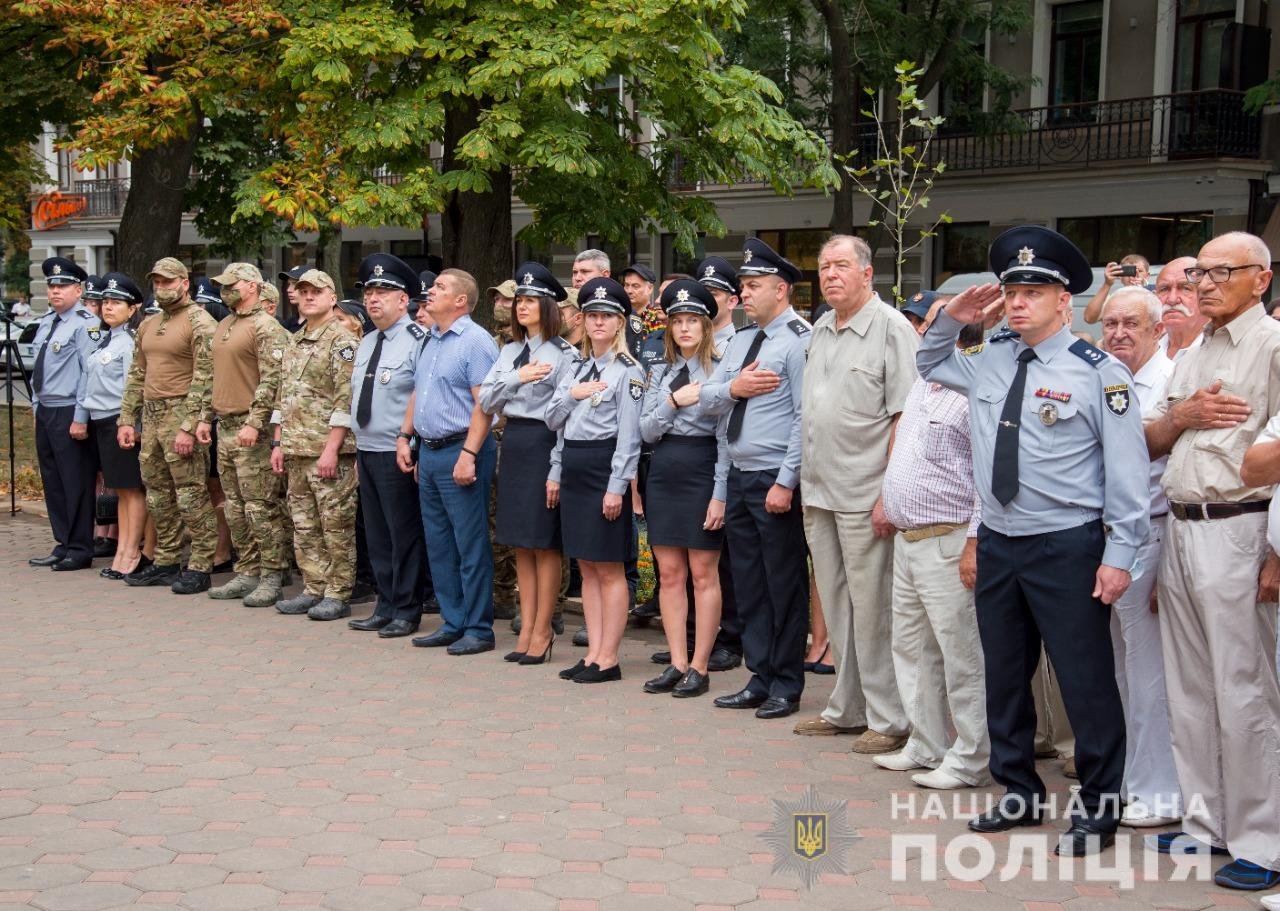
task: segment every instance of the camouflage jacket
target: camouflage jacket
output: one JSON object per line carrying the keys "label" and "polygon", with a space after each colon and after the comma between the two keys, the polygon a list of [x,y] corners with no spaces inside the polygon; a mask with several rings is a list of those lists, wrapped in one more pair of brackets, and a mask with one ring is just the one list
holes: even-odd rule
{"label": "camouflage jacket", "polygon": [[281,448],[285,455],[316,457],[322,454],[331,428],[348,428],[340,453],[355,453],[355,438],[350,431],[352,403],[351,376],[359,339],[338,320],[332,318],[315,328],[307,327],[294,336],[284,350],[276,409],[271,418],[272,423],[281,425]]}
{"label": "camouflage jacket", "polygon": [[187,299],[177,305],[154,314],[143,321],[136,333],[134,354],[123,394],[118,426],[132,426],[137,423],[143,401],[183,397],[181,430],[194,434],[197,423],[211,420],[212,372],[212,340],[217,324],[205,310]]}

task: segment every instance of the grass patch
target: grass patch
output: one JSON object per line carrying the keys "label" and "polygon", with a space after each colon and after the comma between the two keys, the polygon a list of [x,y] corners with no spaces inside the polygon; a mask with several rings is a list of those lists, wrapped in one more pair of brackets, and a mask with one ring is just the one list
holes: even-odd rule
{"label": "grass patch", "polygon": [[7,405],[0,404],[0,495],[8,497],[10,485],[9,471],[8,467],[11,447],[16,457],[15,466],[16,490],[18,497],[28,499],[41,499],[43,495],[36,454],[34,421],[30,409],[24,406],[14,406],[14,439],[10,441],[8,428]]}

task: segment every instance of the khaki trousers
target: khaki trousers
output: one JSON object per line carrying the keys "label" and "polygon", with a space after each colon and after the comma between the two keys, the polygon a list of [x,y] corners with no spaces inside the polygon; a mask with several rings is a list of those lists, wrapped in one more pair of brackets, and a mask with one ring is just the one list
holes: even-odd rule
{"label": "khaki trousers", "polygon": [[1185,806],[1183,826],[1188,834],[1263,867],[1280,871],[1280,688],[1275,667],[1276,605],[1256,602],[1258,574],[1270,549],[1265,540],[1267,514],[1255,513],[1225,519],[1188,521],[1170,515],[1158,580],[1159,613],[1174,756]]}
{"label": "khaki trousers", "polygon": [[805,529],[837,673],[834,688],[822,717],[838,727],[866,726],[882,734],[897,736],[908,734],[909,726],[898,689],[892,655],[892,580],[893,540],[874,537],[870,512],[843,513],[805,506],[804,515]]}

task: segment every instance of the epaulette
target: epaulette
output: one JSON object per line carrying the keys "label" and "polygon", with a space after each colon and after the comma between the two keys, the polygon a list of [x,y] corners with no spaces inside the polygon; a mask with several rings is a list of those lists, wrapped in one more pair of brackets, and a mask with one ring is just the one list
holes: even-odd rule
{"label": "epaulette", "polygon": [[125,332],[131,337],[136,336],[136,329],[133,327],[126,324],[124,328]]}
{"label": "epaulette", "polygon": [[421,326],[414,322],[410,322],[407,327],[409,334],[416,340],[421,340],[426,334],[426,333]]}
{"label": "epaulette", "polygon": [[572,352],[578,350],[569,341],[560,336],[557,336],[551,341],[564,352]]}
{"label": "epaulette", "polygon": [[623,351],[618,354],[618,359],[629,366],[638,367],[640,366],[638,361],[627,351]]}
{"label": "epaulette", "polygon": [[801,318],[797,317],[788,323],[789,328],[798,336],[802,336],[811,332],[811,325]]}
{"label": "epaulette", "polygon": [[988,338],[988,343],[994,343],[1017,339],[1021,337],[1019,332],[1009,329],[1005,329],[995,333]]}
{"label": "epaulette", "polygon": [[753,322],[749,322],[736,330],[735,334],[750,329],[754,329],[758,328],[757,323]]}
{"label": "epaulette", "polygon": [[76,311],[82,318],[87,319],[100,319],[89,311],[84,309]]}
{"label": "epaulette", "polygon": [[1069,346],[1069,351],[1095,368],[1107,359],[1108,355],[1081,338]]}

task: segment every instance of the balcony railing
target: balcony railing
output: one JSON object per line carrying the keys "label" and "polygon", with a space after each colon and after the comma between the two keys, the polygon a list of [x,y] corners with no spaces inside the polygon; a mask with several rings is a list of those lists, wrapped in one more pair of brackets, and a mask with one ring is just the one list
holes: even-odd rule
{"label": "balcony railing", "polygon": [[86,208],[82,217],[114,217],[122,214],[129,189],[129,180],[125,178],[74,181],[71,192],[74,195],[83,195],[86,199]]}
{"label": "balcony railing", "polygon": [[[945,126],[929,145],[930,162],[945,161],[947,171],[1034,170],[1089,167],[1096,164],[1208,158],[1256,158],[1260,155],[1261,116],[1244,112],[1243,93],[1217,90],[1047,107],[1015,111],[988,130],[952,131]],[[858,137],[859,160],[878,157],[874,127],[865,127]]]}

